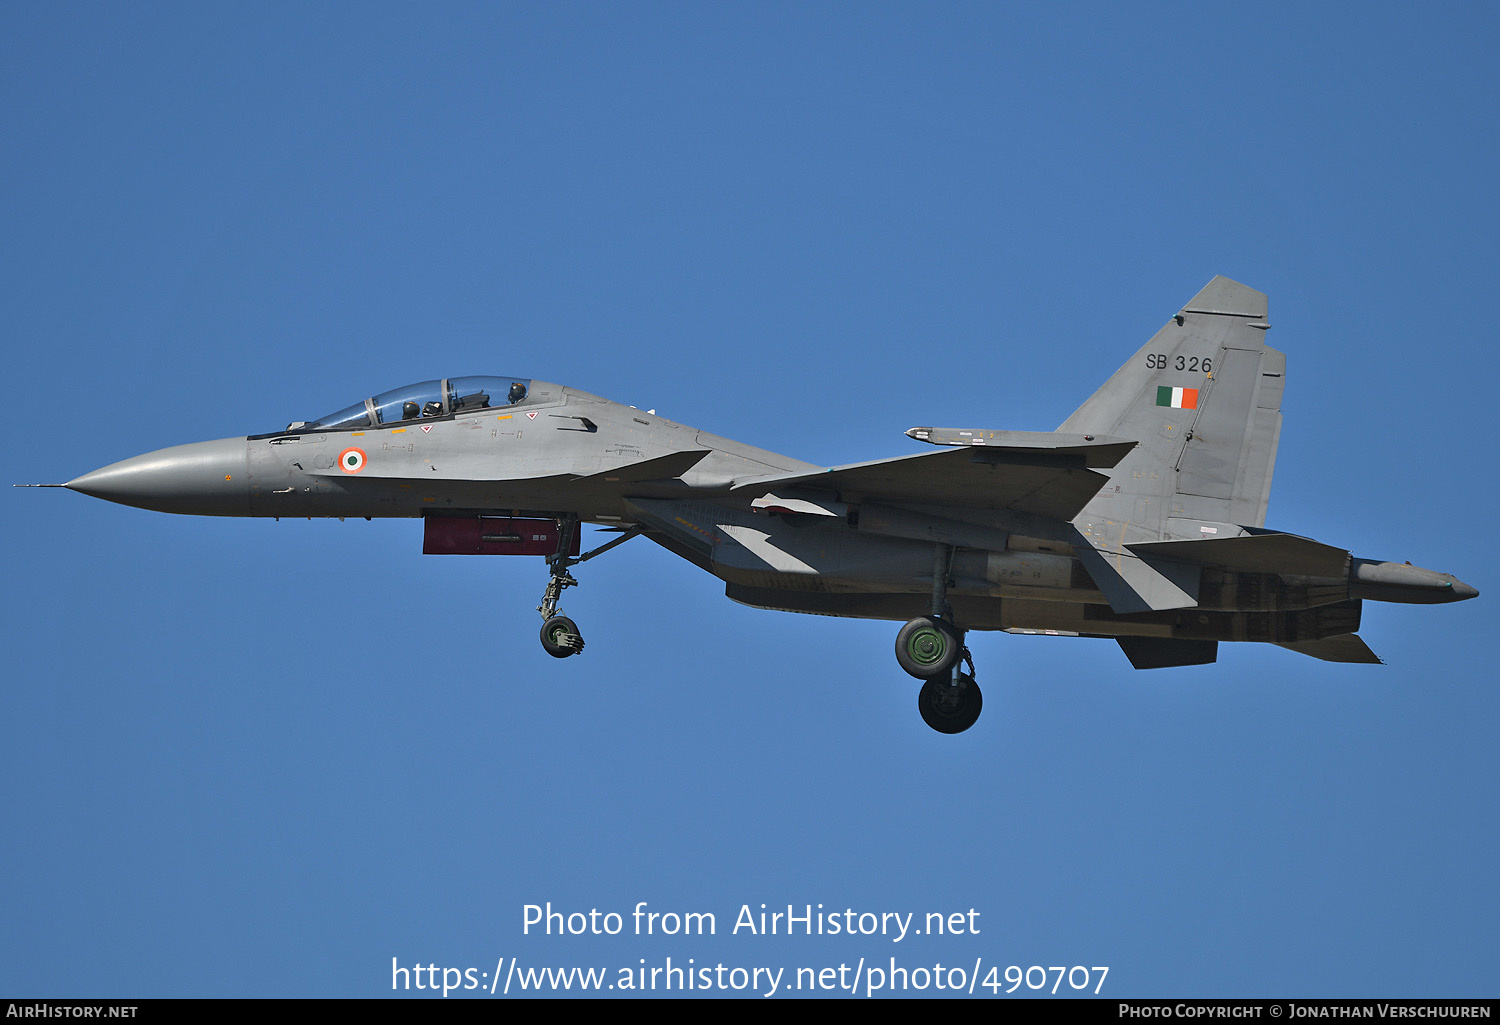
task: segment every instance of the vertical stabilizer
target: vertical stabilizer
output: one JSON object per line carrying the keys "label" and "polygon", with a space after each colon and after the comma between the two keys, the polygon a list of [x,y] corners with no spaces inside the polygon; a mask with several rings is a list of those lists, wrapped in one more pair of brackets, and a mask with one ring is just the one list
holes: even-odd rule
{"label": "vertical stabilizer", "polygon": [[[1281,420],[1280,405],[1285,378],[1285,356],[1265,345],[1267,302],[1265,294],[1223,277],[1215,277],[1058,429],[1066,433],[1107,435],[1139,440],[1139,447],[1117,467],[1100,498],[1115,517],[1160,531],[1166,518],[1177,518],[1263,526]],[[1130,495],[1128,510],[1118,499]]]}

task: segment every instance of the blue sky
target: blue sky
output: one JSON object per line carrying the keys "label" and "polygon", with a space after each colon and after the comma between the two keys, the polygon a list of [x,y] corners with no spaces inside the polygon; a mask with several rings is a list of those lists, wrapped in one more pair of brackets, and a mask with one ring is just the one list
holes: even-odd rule
{"label": "blue sky", "polygon": [[[584,656],[558,663],[536,644],[543,567],[534,560],[424,558],[416,521],[280,522],[163,516],[56,491],[5,489],[0,774],[0,992],[42,996],[386,996],[392,962],[462,968],[665,965],[823,969],[841,964],[1109,966],[1104,996],[1497,996],[1497,831],[1492,542],[1494,357],[1498,16],[1489,5],[1262,5],[1233,12],[1193,5],[498,4],[10,5],[0,14],[2,362],[13,421],[4,482],[55,482],[164,445],[272,430],[408,382],[468,374],[524,375],[568,384],[823,465],[907,454],[911,425],[1051,430],[1215,273],[1265,291],[1290,374],[1269,524],[1354,550],[1455,573],[1485,593],[1453,608],[1366,604],[1362,634],[1388,666],[1330,666],[1272,647],[1223,645],[1216,666],[1136,673],[1112,642],[974,635],[985,716],[959,738],[929,732],[891,652],[896,625],[776,614],[733,605],[713,578],[639,539],[582,568],[565,605],[589,638]],[[763,904],[881,913],[979,912],[977,935],[889,937],[732,935],[738,910]],[[712,913],[714,937],[523,935],[524,905]]]}

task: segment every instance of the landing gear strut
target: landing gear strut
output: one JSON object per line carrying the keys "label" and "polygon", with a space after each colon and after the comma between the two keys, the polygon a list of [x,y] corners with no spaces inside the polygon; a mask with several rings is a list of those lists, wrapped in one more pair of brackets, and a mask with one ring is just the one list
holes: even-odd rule
{"label": "landing gear strut", "polygon": [[[896,658],[903,670],[924,682],[918,697],[919,711],[924,721],[933,729],[946,734],[962,733],[975,723],[982,709],[982,695],[975,681],[974,664],[961,632],[954,626],[946,592],[953,551],[949,545],[938,544],[934,551],[932,615],[913,619],[903,626],[896,639]],[[967,666],[967,673],[958,668],[960,661]]]}
{"label": "landing gear strut", "polygon": [[629,529],[620,536],[592,551],[575,558],[566,554],[572,548],[574,536],[579,528],[578,517],[560,517],[559,521],[560,529],[557,553],[547,558],[550,576],[541,604],[537,609],[544,621],[540,634],[541,642],[547,653],[557,658],[565,658],[580,653],[585,645],[577,626],[571,619],[561,614],[559,603],[563,589],[579,584],[569,571],[572,566],[577,565],[623,543],[641,532],[639,528]]}

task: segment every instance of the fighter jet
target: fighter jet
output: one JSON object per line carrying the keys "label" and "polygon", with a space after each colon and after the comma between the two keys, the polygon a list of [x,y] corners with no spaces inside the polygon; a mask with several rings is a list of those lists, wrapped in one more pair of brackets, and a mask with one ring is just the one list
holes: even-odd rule
{"label": "fighter jet", "polygon": [[[423,520],[425,553],[543,556],[550,572],[540,606],[542,645],[559,659],[583,652],[582,633],[558,606],[574,567],[639,534],[723,580],[728,598],[757,608],[901,622],[894,648],[899,666],[922,683],[917,704],[925,723],[944,734],[966,731],[980,715],[982,696],[964,635],[972,630],[1114,639],[1137,670],[1214,663],[1220,641],[1258,641],[1332,662],[1379,662],[1358,634],[1363,600],[1437,604],[1473,598],[1478,591],[1454,577],[1403,563],[1351,557],[1349,550],[1264,526],[1282,419],[1286,358],[1267,344],[1267,298],[1253,288],[1216,276],[1053,433],[915,426],[906,433],[935,451],[825,468],[740,443],[572,388],[522,377],[448,377],[392,390],[283,430],[165,448],[90,472],[61,486],[117,503],[180,514],[277,517],[409,517]],[[618,535],[581,554],[583,523]]]}

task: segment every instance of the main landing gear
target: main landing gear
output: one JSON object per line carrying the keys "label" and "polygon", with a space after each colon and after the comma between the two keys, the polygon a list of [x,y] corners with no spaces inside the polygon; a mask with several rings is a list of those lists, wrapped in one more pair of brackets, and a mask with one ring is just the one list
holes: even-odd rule
{"label": "main landing gear", "polygon": [[[913,619],[903,626],[897,636],[895,651],[898,664],[911,676],[924,681],[918,697],[918,707],[923,720],[934,730],[948,735],[963,732],[976,722],[982,710],[982,694],[975,680],[974,664],[961,632],[953,625],[946,597],[947,578],[950,570],[952,549],[945,545],[937,545],[934,558],[932,615]],[[967,667],[967,673],[958,667],[961,662]]]}
{"label": "main landing gear", "polygon": [[566,658],[581,652],[585,645],[575,621],[561,614],[559,603],[563,589],[579,584],[569,571],[572,566],[577,565],[623,543],[641,532],[639,528],[632,528],[613,540],[592,551],[575,558],[567,554],[572,548],[574,538],[579,528],[579,520],[575,517],[559,518],[560,532],[557,554],[547,557],[550,575],[539,610],[544,621],[540,633],[541,644],[546,652],[556,658]]}

